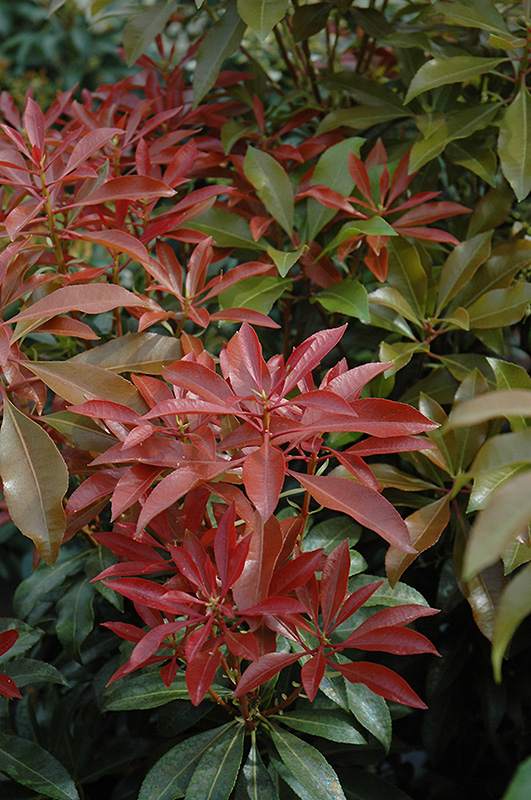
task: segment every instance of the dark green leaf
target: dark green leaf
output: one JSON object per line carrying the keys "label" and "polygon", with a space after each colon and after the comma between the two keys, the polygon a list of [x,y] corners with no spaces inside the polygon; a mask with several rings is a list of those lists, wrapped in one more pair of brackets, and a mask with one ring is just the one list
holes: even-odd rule
{"label": "dark green leaf", "polygon": [[161,0],[154,5],[131,18],[124,26],[122,40],[129,66],[133,65],[152,43],[158,34],[162,33],[166,25],[177,6],[176,0]]}
{"label": "dark green leaf", "polygon": [[492,645],[492,663],[496,680],[501,682],[501,668],[503,656],[513,634],[518,626],[531,612],[531,565],[527,564],[511,580],[503,592],[496,617]]}
{"label": "dark green leaf", "polygon": [[9,675],[15,682],[18,687],[42,683],[54,683],[66,686],[70,686],[68,682],[62,674],[54,666],[43,661],[29,658],[14,661],[7,664],[2,667],[2,671]]}
{"label": "dark green leaf", "polygon": [[221,247],[233,247],[257,250],[266,250],[266,246],[261,239],[256,243],[252,237],[248,222],[241,217],[222,209],[212,208],[186,225],[190,228],[206,234],[212,237],[217,245]]}
{"label": "dark green leaf", "polygon": [[313,4],[296,7],[292,19],[292,24],[294,40],[297,42],[303,41],[314,35],[324,28],[333,7],[331,3],[323,2],[319,2]]}
{"label": "dark green leaf", "polygon": [[359,107],[336,110],[331,112],[324,117],[317,129],[316,135],[320,135],[343,126],[350,127],[354,129],[362,131],[375,125],[399,119],[410,115],[405,111],[400,111],[393,107],[357,106]]}
{"label": "dark green leaf", "polygon": [[57,607],[56,633],[66,653],[81,661],[81,645],[92,630],[94,623],[93,601],[95,592],[94,588],[87,578],[78,582],[72,586],[60,600]]}
{"label": "dark green leaf", "polygon": [[477,235],[471,239],[462,243],[458,247],[454,248],[446,260],[441,271],[439,282],[438,299],[436,314],[444,307],[471,278],[477,270],[490,256],[491,248],[492,230]]}
{"label": "dark green leaf", "polygon": [[198,52],[193,84],[194,96],[194,106],[198,105],[203,98],[216,82],[221,67],[226,58],[230,56],[239,45],[245,31],[245,24],[241,19],[238,13],[236,0],[229,0],[223,15],[208,31],[200,47]]}
{"label": "dark green leaf", "polygon": [[338,742],[354,744],[366,744],[365,740],[352,724],[347,714],[340,711],[317,709],[299,710],[287,713],[277,719],[278,722],[305,733]]}
{"label": "dark green leaf", "polygon": [[62,764],[53,756],[36,743],[11,735],[0,734],[0,771],[4,772],[17,782],[26,786],[45,796],[57,800],[79,800],[79,796],[75,786],[70,776]]}
{"label": "dark green leaf", "polygon": [[247,759],[239,774],[235,789],[235,800],[278,800],[278,793],[268,772],[264,765],[253,738]]}
{"label": "dark green leaf", "polygon": [[427,62],[419,69],[410,85],[405,100],[406,104],[420,94],[437,87],[453,83],[463,83],[494,69],[501,63],[508,60],[507,58],[484,58],[472,56],[456,56],[451,58],[434,58]]}
{"label": "dark green leaf", "polygon": [[[160,672],[156,671],[128,676],[113,684],[106,692],[105,711],[112,711],[136,709],[145,709],[158,707],[179,699],[190,699],[184,678],[184,673],[179,673],[170,686],[166,686],[160,676]],[[217,693],[222,696],[227,694],[228,690],[214,685]]]}
{"label": "dark green leaf", "polygon": [[86,551],[82,551],[69,545],[61,549],[58,559],[53,569],[42,563],[19,585],[16,591],[14,601],[14,607],[17,614],[22,617],[26,617],[37,604],[48,597],[51,592],[58,587],[71,575],[80,570],[87,555]]}
{"label": "dark green leaf", "polygon": [[195,800],[199,798],[203,800],[228,800],[234,786],[241,764],[245,731],[243,724],[234,722],[226,731],[224,735],[211,744],[197,765],[186,791],[186,800]]}
{"label": "dark green leaf", "polygon": [[31,648],[34,644],[40,640],[45,633],[39,628],[33,628],[29,625],[17,619],[6,617],[0,617],[0,634],[8,630],[16,629],[20,635],[14,645],[7,651],[0,656],[0,662],[3,670],[7,662],[21,655]]}
{"label": "dark green leaf", "polygon": [[419,253],[414,246],[401,237],[389,241],[388,247],[389,253],[388,276],[388,282],[390,286],[399,291],[412,308],[419,319],[424,320],[427,292],[427,278],[426,273],[421,263]]}
{"label": "dark green leaf", "polygon": [[283,762],[296,779],[314,800],[346,800],[338,778],[335,772],[319,751],[297,737],[275,726],[271,726],[271,734],[276,748]]}
{"label": "dark green leaf", "polygon": [[386,701],[381,697],[373,693],[363,684],[354,684],[347,682],[347,689],[348,701],[350,710],[359,723],[381,743],[387,752],[389,748],[392,736],[391,716]]}
{"label": "dark green leaf", "polygon": [[505,177],[513,189],[518,201],[522,201],[528,195],[531,188],[531,148],[530,144],[531,130],[531,96],[526,87],[522,86],[514,100],[506,109],[500,125],[500,132],[498,142],[498,151],[503,172]]}

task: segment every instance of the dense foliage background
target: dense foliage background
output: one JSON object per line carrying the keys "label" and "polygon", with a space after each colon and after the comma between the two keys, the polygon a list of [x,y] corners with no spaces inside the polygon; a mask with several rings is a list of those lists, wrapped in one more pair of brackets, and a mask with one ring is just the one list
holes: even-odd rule
{"label": "dense foliage background", "polygon": [[531,777],[529,658],[531,654],[531,415],[530,240],[531,6],[526,0],[453,2],[244,0],[146,3],[0,0],[1,57],[0,210],[0,354],[3,407],[0,452],[2,482],[0,665],[0,797],[122,800],[343,798],[436,800],[449,797],[527,799]]}

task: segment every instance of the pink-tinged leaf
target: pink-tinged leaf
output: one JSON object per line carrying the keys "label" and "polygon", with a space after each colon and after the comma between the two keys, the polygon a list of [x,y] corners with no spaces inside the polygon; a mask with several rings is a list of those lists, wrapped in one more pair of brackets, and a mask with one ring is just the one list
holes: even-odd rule
{"label": "pink-tinged leaf", "polygon": [[373,693],[395,702],[416,708],[427,709],[426,705],[403,679],[391,670],[383,666],[366,662],[358,662],[349,664],[334,664],[335,668],[339,671],[352,683],[364,683]]}
{"label": "pink-tinged leaf", "polygon": [[293,351],[286,364],[287,377],[286,377],[283,390],[284,394],[288,394],[304,376],[311,372],[333,348],[339,342],[348,326],[344,325],[336,328],[320,331],[312,335]]}
{"label": "pink-tinged leaf", "polygon": [[216,672],[221,662],[221,654],[217,645],[199,653],[192,662],[187,665],[186,670],[186,683],[191,702],[194,706],[198,706],[204,698],[207,692],[214,680]]}
{"label": "pink-tinged leaf", "polygon": [[159,268],[156,267],[156,262],[152,261],[149,270],[150,274],[169,291],[180,298],[182,295],[182,287],[183,271],[175,253],[169,244],[157,241],[156,246],[156,251],[160,264]]}
{"label": "pink-tinged leaf", "polygon": [[362,457],[378,454],[397,452],[403,452],[430,449],[434,449],[437,447],[431,441],[417,438],[410,436],[382,437],[370,437],[350,447],[346,452],[356,454]]}
{"label": "pink-tinged leaf", "polygon": [[144,138],[141,138],[138,142],[135,153],[135,167],[138,175],[149,176],[151,171],[151,162],[148,144]]}
{"label": "pink-tinged leaf", "polygon": [[112,521],[141,498],[161,472],[160,468],[149,465],[139,464],[135,464],[122,476],[116,485],[112,500]]}
{"label": "pink-tinged leaf", "polygon": [[167,589],[163,586],[141,578],[119,578],[104,581],[105,585],[136,603],[146,607],[158,608],[167,592]]}
{"label": "pink-tinged leaf", "polygon": [[[147,268],[151,263],[151,259],[144,245],[140,241],[130,234],[123,231],[113,230],[105,230],[97,232],[71,232],[70,237],[79,239],[103,246],[110,250],[120,254],[124,254],[143,265]],[[154,311],[158,308],[144,298],[143,306]],[[141,305],[137,301],[136,305]],[[123,305],[132,305],[129,303]]]}
{"label": "pink-tinged leaf", "polygon": [[233,632],[227,631],[224,636],[225,642],[231,652],[239,658],[249,661],[257,661],[259,657],[258,644],[255,636],[249,632]]}
{"label": "pink-tinged leaf", "polygon": [[72,494],[68,500],[66,511],[67,516],[77,512],[99,499],[106,496],[110,496],[114,489],[118,480],[123,475],[123,470],[112,469],[99,472],[89,476]]}
{"label": "pink-tinged leaf", "polygon": [[205,593],[210,596],[215,596],[217,588],[217,576],[211,560],[199,539],[192,532],[187,532],[184,539],[183,546],[180,552],[186,552],[192,559],[196,567],[201,578],[201,585]]}
{"label": "pink-tinged leaf", "polygon": [[16,206],[7,216],[4,222],[7,233],[11,240],[13,241],[24,227],[36,217],[45,205],[45,199],[38,202],[29,204]]}
{"label": "pink-tinged leaf", "polygon": [[4,696],[4,697],[21,699],[22,696],[20,692],[12,678],[5,674],[0,674],[0,696]]}
{"label": "pink-tinged leaf", "polygon": [[256,242],[265,234],[267,230],[273,222],[273,218],[271,217],[253,216],[250,221],[250,228],[253,239]]}
{"label": "pink-tinged leaf", "polygon": [[19,632],[15,629],[10,629],[0,634],[0,656],[2,656],[15,644],[19,637]]}
{"label": "pink-tinged leaf", "polygon": [[326,666],[326,660],[321,646],[315,655],[308,661],[304,664],[301,670],[301,678],[303,686],[310,702],[314,700],[325,672]]}
{"label": "pink-tinged leaf", "polygon": [[235,504],[231,503],[229,507],[219,522],[214,539],[214,553],[219,576],[221,580],[221,594],[224,595],[228,587],[227,578],[229,571],[231,557],[236,547],[236,533],[235,529],[236,511]]}
{"label": "pink-tinged leaf", "polygon": [[39,149],[41,158],[44,152],[45,128],[45,123],[44,116],[39,106],[29,95],[26,100],[25,108],[23,116],[23,123],[31,146]]}
{"label": "pink-tinged leaf", "polygon": [[258,604],[250,608],[239,609],[239,613],[245,617],[250,616],[277,615],[304,613],[305,607],[298,601],[294,599],[285,597],[277,597],[273,596],[267,598]]}
{"label": "pink-tinged leaf", "polygon": [[186,278],[185,285],[187,297],[192,297],[202,290],[205,283],[207,267],[213,259],[212,240],[209,236],[196,246],[189,260],[188,271]]}
{"label": "pink-tinged leaf", "polygon": [[69,410],[74,413],[93,418],[114,420],[119,422],[137,424],[141,418],[137,412],[125,405],[108,400],[90,400],[86,402],[73,406],[69,406]]}
{"label": "pink-tinged leaf", "polygon": [[150,419],[172,415],[179,416],[183,414],[190,415],[202,414],[213,415],[224,415],[238,413],[237,409],[232,411],[230,405],[225,405],[217,404],[200,399],[192,399],[185,398],[179,399],[166,400],[156,405],[148,412],[143,417],[143,419]]}
{"label": "pink-tinged leaf", "polygon": [[150,575],[165,572],[168,568],[169,562],[154,562],[147,563],[143,561],[132,561],[128,562],[120,562],[111,566],[104,570],[97,576],[92,581],[108,579],[109,578],[118,578]]}
{"label": "pink-tinged leaf", "polygon": [[394,171],[386,204],[388,209],[396,199],[404,193],[416,173],[409,175],[409,168],[410,150],[401,159]]}
{"label": "pink-tinged leaf", "polygon": [[404,552],[414,552],[405,522],[393,506],[383,496],[369,488],[352,480],[330,476],[307,476],[290,471],[288,473],[298,480],[301,484],[319,504],[350,516],[358,522],[377,533],[388,542]]}
{"label": "pink-tinged leaf", "polygon": [[101,128],[91,131],[84,135],[74,147],[71,153],[62,175],[66,175],[85,162],[100,149],[104,147],[110,142],[113,137],[123,135],[123,130],[116,128]]}
{"label": "pink-tinged leaf", "polygon": [[423,240],[447,243],[457,246],[461,244],[458,239],[449,233],[435,228],[419,227],[406,227],[402,228],[397,226],[397,229],[401,235]]}
{"label": "pink-tinged leaf", "polygon": [[[163,556],[159,554],[155,548],[146,543],[133,539],[130,535],[124,534],[115,531],[109,532],[94,533],[94,537],[97,542],[110,549],[115,555],[123,557],[131,561],[152,562],[164,562]],[[132,523],[128,523],[134,532],[134,526]],[[153,538],[153,545],[158,544]]]}
{"label": "pink-tinged leaf", "polygon": [[300,198],[309,197],[314,198],[327,208],[342,210],[350,214],[352,211],[352,207],[341,194],[325,186],[318,185],[309,187],[304,191],[297,193],[296,200]]}
{"label": "pink-tinged leaf", "polygon": [[296,662],[301,657],[301,653],[280,653],[276,652],[266,654],[259,659],[248,666],[238,684],[234,693],[234,697],[240,697],[255,688],[265,683],[277,674],[284,668]]}
{"label": "pink-tinged leaf", "polygon": [[354,453],[337,451],[331,450],[330,452],[334,454],[338,461],[353,475],[362,483],[368,487],[376,491],[380,491],[380,487],[371,469],[365,463],[362,458]]}
{"label": "pink-tinged leaf", "polygon": [[175,678],[177,674],[179,666],[176,656],[174,656],[171,661],[160,670],[160,674],[161,678],[166,686],[169,687]]}
{"label": "pink-tinged leaf", "polygon": [[246,491],[250,500],[256,507],[264,521],[268,520],[274,512],[277,506],[280,493],[284,482],[285,462],[283,451],[271,444],[267,437],[260,448],[246,458],[243,467],[242,475]]}
{"label": "pink-tinged leaf", "polygon": [[375,377],[383,372],[393,366],[393,362],[382,362],[380,363],[370,363],[361,365],[340,374],[328,381],[323,381],[322,388],[325,388],[339,395],[345,400],[349,402],[358,398],[363,387]]}
{"label": "pink-tinged leaf", "polygon": [[265,524],[260,516],[255,512],[248,555],[242,573],[233,586],[232,591],[235,602],[239,608],[250,607],[260,602],[268,596],[271,579],[278,557],[282,549],[283,539],[278,520],[273,515]]}
{"label": "pink-tinged leaf", "polygon": [[295,592],[297,597],[303,604],[312,621],[316,627],[318,626],[319,606],[319,585],[316,577],[314,574],[305,584],[300,587],[296,588]]}
{"label": "pink-tinged leaf", "polygon": [[385,246],[377,255],[372,249],[368,249],[364,257],[364,262],[367,267],[380,282],[386,281],[388,270],[388,251]]}
{"label": "pink-tinged leaf", "polygon": [[194,487],[205,481],[205,477],[189,467],[184,467],[173,472],[169,475],[162,479],[152,491],[143,507],[137,523],[136,535],[139,535],[143,528],[147,526],[152,518],[166,509]]}
{"label": "pink-tinged leaf", "polygon": [[343,398],[326,388],[322,388],[315,391],[310,391],[294,398],[291,402],[299,407],[317,409],[328,414],[339,414],[343,416],[352,418],[352,424],[355,425],[357,414],[353,412],[349,404]]}
{"label": "pink-tinged leaf", "polygon": [[284,564],[273,576],[270,586],[270,591],[273,595],[286,594],[303,585],[320,569],[324,550],[322,549],[301,554]]}
{"label": "pink-tinged leaf", "polygon": [[377,398],[362,398],[351,402],[351,408],[360,416],[356,423],[358,431],[382,437],[389,437],[408,434],[416,434],[435,429],[439,426],[414,408],[403,403]]}
{"label": "pink-tinged leaf", "polygon": [[163,377],[169,382],[184,390],[194,393],[204,400],[215,404],[227,401],[232,394],[230,387],[217,373],[201,364],[197,364],[187,361],[181,360],[163,369]]}
{"label": "pink-tinged leaf", "polygon": [[186,623],[182,622],[165,623],[154,628],[147,633],[134,648],[127,663],[120,668],[120,675],[114,674],[106,685],[108,686],[118,678],[123,676],[145,665],[162,645],[164,639],[185,627]]}
{"label": "pink-tinged leaf", "polygon": [[229,320],[232,322],[247,322],[251,325],[259,325],[263,328],[280,328],[280,325],[259,311],[253,311],[249,308],[224,308],[223,311],[215,311],[210,315],[210,319],[214,322],[221,320]]}
{"label": "pink-tinged leaf", "polygon": [[393,223],[393,227],[400,227],[423,226],[436,221],[446,219],[453,216],[471,212],[472,210],[458,203],[442,201],[422,205],[407,211],[397,222]]}
{"label": "pink-tinged leaf", "polygon": [[371,195],[371,189],[369,175],[362,161],[350,151],[348,155],[348,168],[355,185],[366,199],[372,208],[374,206]]}
{"label": "pink-tinged leaf", "polygon": [[120,637],[125,640],[137,643],[143,639],[146,634],[146,631],[134,625],[126,623],[116,622],[107,622],[105,623],[101,623],[102,626],[107,628]]}
{"label": "pink-tinged leaf", "polygon": [[252,328],[245,322],[237,334],[237,343],[242,359],[244,365],[253,383],[256,390],[261,391],[264,376],[269,375],[268,369],[262,355],[262,347],[256,334]]}
{"label": "pink-tinged leaf", "polygon": [[162,181],[149,177],[132,175],[123,177],[111,178],[84,199],[69,204],[64,208],[71,208],[102,203],[119,200],[126,200],[133,201],[137,200],[148,201],[163,197],[171,197],[175,195],[175,191]]}
{"label": "pink-tinged leaf", "polygon": [[324,564],[320,584],[320,596],[324,627],[327,629],[344,601],[347,590],[350,566],[350,556],[348,540],[344,540],[329,553]]}
{"label": "pink-tinged leaf", "polygon": [[380,581],[362,587],[350,595],[343,604],[336,618],[333,626],[329,629],[328,633],[330,633],[354,614],[374,593],[384,582]]}
{"label": "pink-tinged leaf", "polygon": [[349,636],[342,644],[342,648],[353,647],[357,649],[368,651],[378,651],[390,653],[397,655],[409,655],[425,653],[431,653],[435,655],[439,655],[436,649],[426,637],[415,631],[406,628],[389,626],[366,632],[359,629]]}
{"label": "pink-tinged leaf", "polygon": [[[191,554],[181,547],[170,547],[172,558],[179,571],[187,580],[201,590],[205,595],[209,594],[208,589],[205,583],[203,571],[193,558]],[[172,599],[173,595],[173,590],[169,590],[167,594],[167,598]]]}
{"label": "pink-tinged leaf", "polygon": [[175,182],[184,177],[187,177],[193,166],[197,155],[197,147],[193,138],[188,142],[179,148],[168,165],[164,174],[164,179],[165,183],[173,187]]}
{"label": "pink-tinged leaf", "polygon": [[422,617],[430,616],[439,613],[438,609],[414,604],[408,604],[384,609],[374,614],[368,619],[357,629],[355,633],[362,632],[369,632],[381,627],[390,627],[403,626]]}
{"label": "pink-tinged leaf", "polygon": [[34,329],[34,332],[44,332],[60,336],[65,336],[79,338],[87,340],[98,340],[100,337],[86,324],[78,320],[65,317],[58,317],[46,322]]}
{"label": "pink-tinged leaf", "polygon": [[186,641],[185,648],[185,654],[188,662],[192,662],[193,660],[198,654],[209,637],[211,633],[213,621],[213,617],[209,618],[205,624],[191,632]]}
{"label": "pink-tinged leaf", "polygon": [[149,307],[149,301],[135,295],[124,288],[113,284],[93,284],[84,286],[69,286],[58,289],[41,299],[12,318],[10,322],[48,318],[75,310],[92,314],[99,314],[122,306],[139,307]]}
{"label": "pink-tinged leaf", "polygon": [[214,297],[234,285],[249,277],[255,277],[270,271],[273,267],[271,263],[253,262],[249,262],[237,266],[231,269],[226,273],[216,277],[209,281],[205,287],[208,291],[202,300],[205,301]]}

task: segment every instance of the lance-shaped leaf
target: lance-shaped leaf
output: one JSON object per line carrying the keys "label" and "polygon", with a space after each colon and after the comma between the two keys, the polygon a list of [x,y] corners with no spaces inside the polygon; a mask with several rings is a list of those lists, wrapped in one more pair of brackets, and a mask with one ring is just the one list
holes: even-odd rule
{"label": "lance-shaped leaf", "polygon": [[494,69],[501,63],[508,60],[507,58],[486,58],[470,56],[457,56],[450,58],[439,59],[435,58],[422,65],[411,82],[405,100],[407,104],[416,96],[431,89],[444,85],[454,83],[462,83]]}
{"label": "lance-shaped leaf", "polygon": [[199,762],[187,788],[185,799],[192,800],[199,798],[206,800],[228,800],[234,786],[239,770],[242,758],[245,729],[242,723],[229,727],[223,736],[210,746]]}
{"label": "lance-shaped leaf", "polygon": [[137,200],[148,201],[162,197],[172,197],[176,192],[161,180],[148,177],[131,175],[109,179],[87,197],[82,200],[69,204],[68,208],[80,205],[96,204],[120,200],[132,201]]}
{"label": "lance-shaped leaf", "polygon": [[501,682],[501,669],[503,656],[515,630],[525,617],[531,613],[531,565],[527,564],[514,577],[502,593],[496,617],[492,642],[492,662],[496,681]]}
{"label": "lance-shaped leaf", "polygon": [[522,201],[528,195],[531,188],[531,147],[530,143],[531,129],[531,96],[525,85],[522,85],[515,99],[506,109],[500,125],[500,130],[498,142],[498,151],[503,173],[511,186],[518,200]]}
{"label": "lance-shaped leaf", "polygon": [[122,39],[129,67],[133,65],[147,49],[157,36],[162,33],[171,16],[177,7],[177,3],[166,0],[161,0],[154,5],[129,19],[123,29]]}
{"label": "lance-shaped leaf", "polygon": [[205,95],[215,83],[224,60],[230,56],[239,45],[245,31],[245,23],[241,20],[237,9],[236,0],[229,0],[223,15],[208,31],[199,49],[197,57],[197,63],[194,74],[193,90],[194,96],[194,106],[198,105]]}
{"label": "lance-shaped leaf", "polygon": [[243,468],[243,478],[248,497],[258,510],[263,520],[267,521],[275,511],[284,480],[285,462],[283,453],[279,448],[272,446],[270,441],[267,437],[262,446],[246,458]]}
{"label": "lance-shaped leaf", "polygon": [[437,313],[447,304],[472,277],[478,269],[490,256],[491,248],[492,230],[479,234],[455,248],[448,257],[442,268],[439,281]]}
{"label": "lance-shaped leaf", "polygon": [[264,204],[269,212],[291,237],[293,228],[294,206],[294,194],[291,182],[285,171],[277,161],[267,153],[252,147],[248,147],[244,163],[244,172],[246,177],[255,188],[260,199]]}
{"label": "lance-shaped leaf", "polygon": [[405,522],[393,506],[377,492],[352,480],[330,476],[304,476],[298,473],[289,471],[301,484],[319,504],[348,515],[368,528],[375,531],[387,541],[405,553],[415,553]]}
{"label": "lance-shaped leaf", "polygon": [[426,709],[426,705],[403,679],[393,671],[380,665],[367,662],[357,662],[348,664],[337,664],[337,669],[350,681],[354,683],[363,683],[373,692],[387,699],[416,708]]}
{"label": "lance-shaped leaf", "polygon": [[479,395],[458,405],[451,413],[445,428],[468,426],[477,424],[496,417],[507,417],[519,415],[526,417],[531,417],[531,390],[514,389]]}
{"label": "lance-shaped leaf", "polygon": [[138,372],[153,375],[160,375],[163,369],[182,357],[182,348],[179,340],[173,337],[154,333],[143,332],[141,333],[130,333],[83,352],[73,357],[70,361],[92,364],[104,369],[114,372]]}
{"label": "lance-shaped leaf", "polygon": [[288,0],[238,0],[238,11],[241,18],[257,35],[260,40],[263,41],[275,25],[282,20],[286,13],[288,8]]}
{"label": "lance-shaped leaf", "polygon": [[34,790],[37,794],[57,800],[79,800],[79,796],[73,781],[65,768],[57,759],[36,743],[20,737],[1,733],[0,738],[0,770],[8,775],[17,782]]}
{"label": "lance-shaped leaf", "polygon": [[276,726],[271,726],[271,733],[275,746],[283,762],[306,792],[306,796],[315,800],[346,800],[339,780],[334,770],[319,751],[298,737]]}
{"label": "lance-shaped leaf", "polygon": [[40,555],[47,564],[53,565],[57,557],[65,529],[66,520],[62,502],[68,487],[68,472],[63,459],[49,436],[39,425],[28,418],[6,399],[4,405],[4,415],[0,435],[0,474],[2,478],[6,503],[12,520],[22,533],[33,541]]}
{"label": "lance-shaped leaf", "polygon": [[251,747],[246,761],[239,774],[235,790],[235,800],[278,800],[278,794],[272,779],[261,758],[253,735],[251,743]]}

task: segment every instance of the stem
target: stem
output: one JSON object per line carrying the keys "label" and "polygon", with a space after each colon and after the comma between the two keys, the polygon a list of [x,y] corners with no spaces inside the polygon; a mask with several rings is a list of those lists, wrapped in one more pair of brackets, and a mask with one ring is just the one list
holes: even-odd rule
{"label": "stem", "polygon": [[40,176],[42,190],[45,200],[45,204],[46,212],[48,217],[50,237],[52,240],[54,252],[56,257],[60,274],[66,274],[67,272],[66,266],[64,260],[64,256],[60,239],[57,232],[55,215],[52,206],[50,196],[46,183],[44,170],[41,167]]}
{"label": "stem", "polygon": [[292,694],[280,703],[271,708],[266,710],[267,711],[262,712],[262,716],[267,717],[279,712],[295,701],[299,695],[302,689],[302,684],[299,684],[297,688],[292,692]]}
{"label": "stem", "polygon": [[213,700],[228,712],[234,716],[237,715],[237,711],[226,703],[223,699],[219,697],[215,691],[210,687],[208,690],[209,695],[211,696]]}

